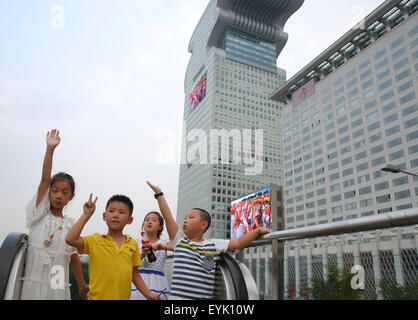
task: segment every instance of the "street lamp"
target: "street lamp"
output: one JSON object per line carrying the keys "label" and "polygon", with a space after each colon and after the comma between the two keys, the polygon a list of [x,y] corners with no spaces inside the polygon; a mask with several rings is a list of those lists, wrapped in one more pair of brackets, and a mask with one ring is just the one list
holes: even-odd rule
{"label": "street lamp", "polygon": [[385,168],[381,169],[383,171],[393,173],[403,173],[416,177],[418,177],[418,175],[407,171],[405,171],[398,167],[394,165],[388,164]]}

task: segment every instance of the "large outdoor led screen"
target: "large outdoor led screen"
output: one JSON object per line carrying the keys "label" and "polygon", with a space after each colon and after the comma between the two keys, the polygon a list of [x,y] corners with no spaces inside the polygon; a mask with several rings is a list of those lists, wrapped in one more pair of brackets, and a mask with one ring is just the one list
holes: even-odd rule
{"label": "large outdoor led screen", "polygon": [[205,73],[202,77],[199,82],[191,93],[190,96],[190,112],[191,112],[196,109],[198,105],[202,102],[206,95],[207,77],[207,73]]}
{"label": "large outdoor led screen", "polygon": [[272,230],[272,205],[271,200],[272,188],[269,187],[257,192],[246,196],[240,199],[231,202],[231,240],[242,236],[258,227],[265,227]]}

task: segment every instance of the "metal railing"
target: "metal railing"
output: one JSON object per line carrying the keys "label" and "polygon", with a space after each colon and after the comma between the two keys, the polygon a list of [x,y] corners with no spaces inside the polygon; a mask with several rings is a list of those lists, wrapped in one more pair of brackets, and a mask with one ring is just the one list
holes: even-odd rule
{"label": "metal railing", "polygon": [[[364,272],[365,285],[363,299],[380,299],[391,298],[381,289],[385,284],[393,287],[417,285],[418,279],[418,208],[326,224],[275,232],[266,235],[260,240],[254,242],[245,249],[236,253],[236,258],[246,264],[257,283],[260,298],[279,300],[297,298],[308,299],[308,291],[311,287],[314,280],[326,280],[330,268],[350,270],[354,265],[361,266]],[[408,227],[413,230],[406,231],[402,228]]]}
{"label": "metal railing", "polygon": [[[392,299],[383,289],[383,285],[395,286],[418,286],[418,208],[407,210],[339,222],[281,231],[271,233],[242,250],[235,252],[235,259],[227,254],[223,255],[217,270],[215,292],[215,298],[219,300],[269,299],[278,300],[293,298],[307,298],[307,293],[313,280],[327,279],[330,268],[341,269],[358,265],[363,268],[365,282],[363,299]],[[23,234],[10,234],[1,247],[2,262],[0,266],[1,294],[4,299],[18,299],[20,291],[19,279],[23,274],[24,256],[28,238]],[[166,259],[165,272],[170,281],[173,259],[172,255]],[[406,234],[401,228],[413,226]],[[388,241],[382,241],[386,237]]]}

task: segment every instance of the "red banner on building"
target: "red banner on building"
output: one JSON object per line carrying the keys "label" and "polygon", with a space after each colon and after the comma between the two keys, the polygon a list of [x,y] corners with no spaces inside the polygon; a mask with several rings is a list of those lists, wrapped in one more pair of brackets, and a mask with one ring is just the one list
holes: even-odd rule
{"label": "red banner on building", "polygon": [[299,89],[293,93],[292,98],[293,102],[293,106],[296,107],[307,99],[314,95],[315,93],[315,81],[316,80],[312,79]]}

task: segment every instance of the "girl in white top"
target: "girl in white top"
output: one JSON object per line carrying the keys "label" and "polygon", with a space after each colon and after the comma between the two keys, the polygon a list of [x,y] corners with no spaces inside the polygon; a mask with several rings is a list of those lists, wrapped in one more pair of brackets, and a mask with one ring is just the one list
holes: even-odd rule
{"label": "girl in white top", "polygon": [[26,224],[29,229],[25,273],[22,285],[21,300],[71,300],[69,285],[69,265],[71,261],[78,286],[80,297],[85,297],[89,288],[84,280],[80,260],[76,250],[65,243],[65,237],[74,224],[74,220],[63,214],[63,209],[74,196],[74,190],[75,186],[73,178],[69,175],[64,173],[58,173],[51,178],[52,163],[54,150],[60,143],[59,131],[55,129],[48,133],[46,139],[47,147],[44,159],[41,180],[36,194],[26,208]]}
{"label": "girl in white top", "polygon": [[[156,258],[156,261],[151,263],[148,260],[148,256],[151,251],[150,249],[142,246],[141,239],[136,240],[138,241],[141,253],[142,265],[138,267],[138,271],[151,292],[161,296],[165,301],[169,295],[170,291],[169,285],[166,277],[163,271],[165,262],[167,255],[167,250],[174,251],[171,242],[167,239],[160,238],[164,225],[164,218],[157,212],[149,212],[145,217],[142,227],[152,245],[152,248]],[[143,296],[132,283],[130,300],[146,300],[144,296]]]}

